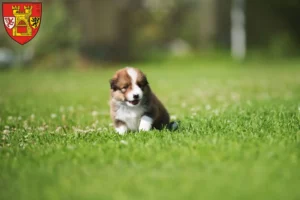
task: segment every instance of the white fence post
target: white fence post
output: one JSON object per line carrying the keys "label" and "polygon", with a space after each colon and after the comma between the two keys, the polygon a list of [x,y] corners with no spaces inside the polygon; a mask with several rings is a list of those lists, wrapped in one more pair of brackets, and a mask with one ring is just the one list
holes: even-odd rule
{"label": "white fence post", "polygon": [[242,60],[245,58],[246,54],[246,40],[245,15],[245,1],[247,0],[232,0],[231,15],[231,53],[233,58],[237,60]]}

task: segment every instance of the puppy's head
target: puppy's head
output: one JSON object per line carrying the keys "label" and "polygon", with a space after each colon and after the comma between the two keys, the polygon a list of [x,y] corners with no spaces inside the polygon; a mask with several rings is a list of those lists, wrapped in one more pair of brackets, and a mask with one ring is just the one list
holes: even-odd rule
{"label": "puppy's head", "polygon": [[139,70],[135,68],[132,68],[128,67],[117,71],[113,77],[110,81],[111,93],[112,98],[117,101],[122,102],[131,107],[134,107],[139,105],[142,100],[149,89],[148,82],[146,76]]}

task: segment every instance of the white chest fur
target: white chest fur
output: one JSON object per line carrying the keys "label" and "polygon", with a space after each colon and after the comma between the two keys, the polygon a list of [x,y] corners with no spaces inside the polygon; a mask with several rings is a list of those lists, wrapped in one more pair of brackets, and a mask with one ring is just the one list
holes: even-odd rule
{"label": "white chest fur", "polygon": [[125,122],[129,130],[131,130],[135,131],[139,129],[139,127],[142,115],[143,115],[144,111],[143,107],[139,106],[135,107],[129,107],[125,105],[120,105],[119,109],[116,112],[116,114],[115,118],[124,122]]}

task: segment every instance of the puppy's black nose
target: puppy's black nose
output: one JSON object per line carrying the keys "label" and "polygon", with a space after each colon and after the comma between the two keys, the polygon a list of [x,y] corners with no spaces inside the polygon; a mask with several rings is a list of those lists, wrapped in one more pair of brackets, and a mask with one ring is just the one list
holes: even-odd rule
{"label": "puppy's black nose", "polygon": [[134,100],[135,99],[138,99],[139,97],[138,93],[137,95],[133,95]]}

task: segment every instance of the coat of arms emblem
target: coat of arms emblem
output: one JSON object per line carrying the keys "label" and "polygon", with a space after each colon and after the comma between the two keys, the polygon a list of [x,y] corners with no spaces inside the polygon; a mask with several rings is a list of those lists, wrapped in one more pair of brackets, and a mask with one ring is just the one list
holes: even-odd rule
{"label": "coat of arms emblem", "polygon": [[7,2],[3,2],[2,5],[2,11],[4,26],[6,31],[11,38],[18,43],[22,45],[26,44],[28,42],[35,37],[38,32],[40,26],[42,13],[42,3],[30,2],[12,2],[14,3]]}

